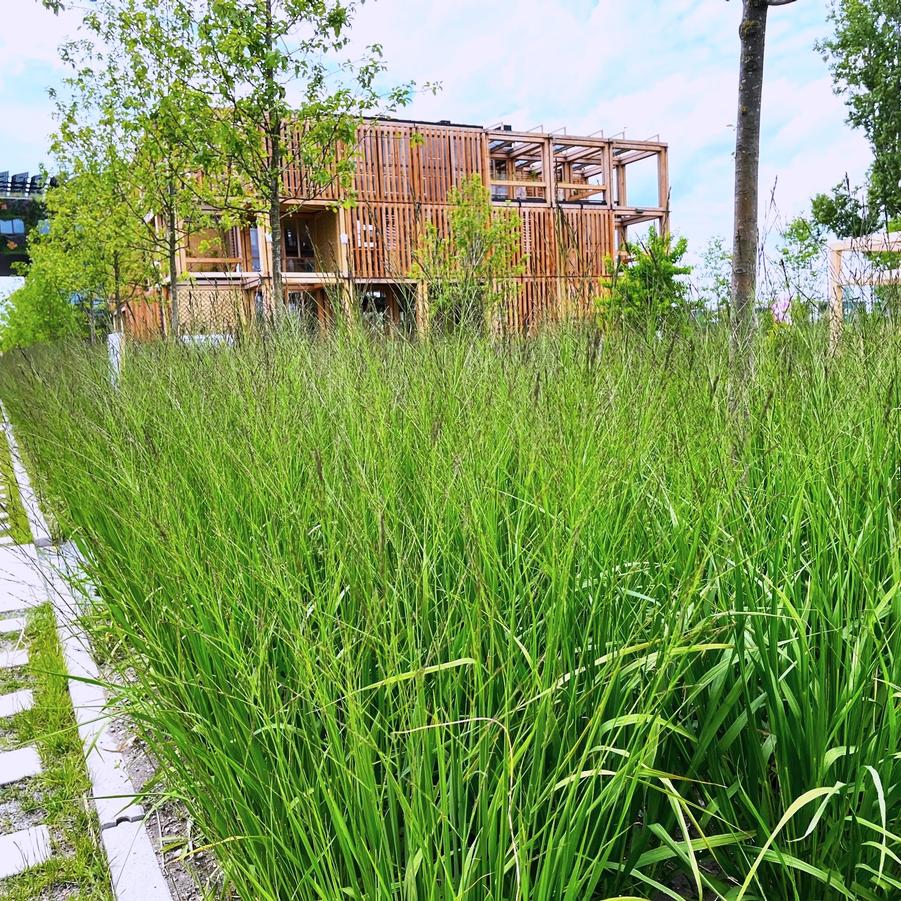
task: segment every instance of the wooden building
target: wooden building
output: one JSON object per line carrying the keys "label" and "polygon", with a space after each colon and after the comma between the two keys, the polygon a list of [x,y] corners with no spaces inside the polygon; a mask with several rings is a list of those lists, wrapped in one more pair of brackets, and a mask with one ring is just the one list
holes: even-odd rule
{"label": "wooden building", "polygon": [[[512,208],[521,218],[521,274],[504,315],[508,328],[520,330],[590,309],[631,227],[652,223],[665,232],[669,227],[669,188],[666,143],[515,130],[504,125],[493,128],[384,119],[365,122],[358,131],[351,205],[337,183],[314,191],[296,166],[283,173],[284,197],[282,227],[284,298],[271,299],[271,237],[263,220],[245,227],[209,229],[190,237],[180,251],[180,315],[190,331],[221,331],[281,304],[312,325],[328,321],[336,292],[353,285],[352,296],[365,316],[410,325],[422,319],[425,296],[411,277],[424,223],[432,222],[442,236],[448,232],[449,189],[475,174],[481,178],[495,204]],[[123,325],[138,333],[152,332],[166,317],[129,305]],[[633,193],[633,174],[639,169],[640,195]]]}
{"label": "wooden building", "polygon": [[8,171],[0,171],[0,278],[13,275],[17,264],[28,263],[27,239],[31,230],[40,228],[46,214],[43,203],[44,181],[41,175],[30,176],[27,172],[10,175]]}

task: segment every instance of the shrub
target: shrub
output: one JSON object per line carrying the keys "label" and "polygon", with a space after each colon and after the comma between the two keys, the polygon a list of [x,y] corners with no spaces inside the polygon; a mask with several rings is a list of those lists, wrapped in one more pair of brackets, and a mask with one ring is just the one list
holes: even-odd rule
{"label": "shrub", "polygon": [[449,191],[449,235],[443,236],[432,222],[425,222],[423,238],[417,249],[411,277],[421,282],[427,290],[429,309],[439,327],[450,328],[466,324],[481,330],[495,322],[503,305],[514,297],[518,288],[514,279],[525,271],[520,250],[521,218],[511,209],[493,207],[488,190],[476,173]]}
{"label": "shrub", "polygon": [[626,244],[628,259],[625,263],[619,259],[613,267],[613,282],[609,293],[603,298],[601,309],[603,318],[630,327],[655,331],[666,330],[686,325],[698,304],[690,299],[689,284],[681,279],[692,272],[691,266],[679,265],[687,252],[687,239],[681,238],[674,243],[669,235],[659,235],[652,227],[645,242]]}

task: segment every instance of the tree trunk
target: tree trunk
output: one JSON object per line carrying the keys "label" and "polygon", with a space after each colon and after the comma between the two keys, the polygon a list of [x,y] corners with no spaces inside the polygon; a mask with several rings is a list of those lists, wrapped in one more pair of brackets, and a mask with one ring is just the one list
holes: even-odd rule
{"label": "tree trunk", "polygon": [[113,255],[114,293],[114,313],[113,322],[116,331],[122,331],[123,329],[120,310],[121,306],[121,280],[120,253],[116,250]]}
{"label": "tree trunk", "polygon": [[167,221],[168,229],[167,242],[170,294],[170,332],[172,337],[177,337],[180,330],[179,299],[178,294],[177,241],[177,229],[175,203],[175,188],[174,177],[170,174],[168,187],[169,199],[169,207],[167,211]]}
{"label": "tree trunk", "polygon": [[272,245],[272,282],[273,296],[271,300],[274,312],[279,310],[284,300],[283,291],[282,270],[283,266],[282,255],[281,210],[281,176],[280,171],[281,157],[279,144],[280,136],[271,137],[272,149],[270,154],[269,205],[269,217]]}
{"label": "tree trunk", "polygon": [[[269,217],[272,245],[272,296],[271,301],[274,315],[280,310],[284,302],[282,271],[281,192],[281,168],[282,164],[281,141],[282,120],[277,107],[279,99],[279,87],[276,83],[275,72],[271,65],[265,68],[266,88],[270,104],[267,113],[268,164],[267,183],[269,207]],[[265,39],[267,49],[271,55],[274,49],[272,0],[266,0]]]}
{"label": "tree trunk", "polygon": [[743,396],[753,372],[752,347],[752,331],[757,275],[759,171],[761,108],[764,68],[765,41],[768,7],[766,0],[744,0],[742,21],[740,28],[741,51],[736,129],[734,221],[734,244],[732,268],[731,368],[733,402]]}

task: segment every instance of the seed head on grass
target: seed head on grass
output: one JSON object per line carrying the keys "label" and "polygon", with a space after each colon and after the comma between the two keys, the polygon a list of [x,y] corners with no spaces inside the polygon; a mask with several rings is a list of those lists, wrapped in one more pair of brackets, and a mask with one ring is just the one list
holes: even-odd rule
{"label": "seed head on grass", "polygon": [[714,329],[656,343],[565,329],[524,343],[443,336],[422,342],[376,341],[356,332],[314,342],[286,334],[214,352],[168,346],[131,347],[118,390],[109,388],[105,360],[86,347],[58,347],[0,361],[0,389],[58,520],[84,550],[99,593],[89,623],[124,673],[131,712],[243,898],[525,899],[680,898],[684,884],[706,897],[890,899],[899,891],[901,604],[898,526],[900,449],[897,404],[888,412],[900,339],[889,323],[868,330],[827,370],[821,326],[796,326],[790,344],[761,344],[743,440],[734,441],[728,405],[728,341]]}

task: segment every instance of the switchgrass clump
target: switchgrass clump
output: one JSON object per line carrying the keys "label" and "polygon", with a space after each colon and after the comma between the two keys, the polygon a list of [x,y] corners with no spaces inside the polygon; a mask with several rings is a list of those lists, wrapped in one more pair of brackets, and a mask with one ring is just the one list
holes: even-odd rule
{"label": "switchgrass clump", "polygon": [[727,344],[716,331],[648,342],[567,331],[524,342],[445,337],[414,343],[346,335],[311,342],[284,334],[219,350],[157,345],[128,347],[118,388],[110,387],[105,357],[86,347],[58,347],[1,361],[0,389],[58,522],[84,551],[100,595],[90,620],[124,673],[130,709],[243,899],[597,899],[622,898],[891,899],[901,893],[901,732],[899,335],[887,327],[849,336],[841,359],[826,361],[824,335],[813,325],[786,341],[761,345],[745,421],[729,418]]}

